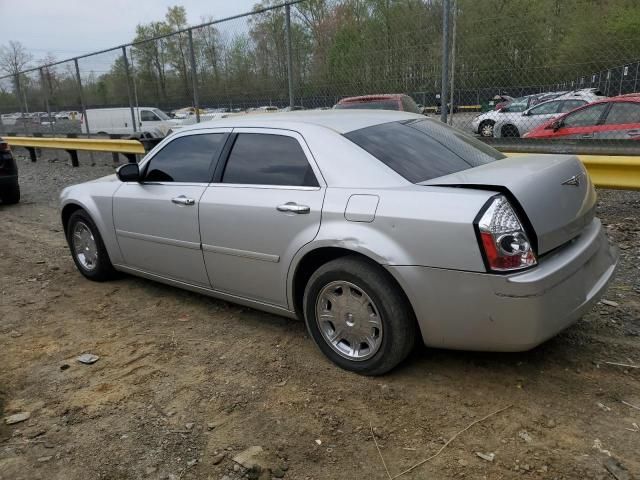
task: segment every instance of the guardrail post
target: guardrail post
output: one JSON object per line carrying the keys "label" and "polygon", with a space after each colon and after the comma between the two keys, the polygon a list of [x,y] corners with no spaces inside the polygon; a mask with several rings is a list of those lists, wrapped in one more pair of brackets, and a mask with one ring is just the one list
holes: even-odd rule
{"label": "guardrail post", "polygon": [[293,73],[292,50],[291,28],[290,24],[291,16],[290,8],[290,4],[287,3],[285,6],[285,12],[286,16],[285,21],[286,43],[287,62],[288,82],[289,106],[293,109],[295,101],[294,97],[293,82]]}
{"label": "guardrail post", "polygon": [[32,162],[36,162],[37,160],[36,149],[33,147],[24,147],[28,150],[31,161]]}
{"label": "guardrail post", "polygon": [[[77,150],[66,150],[66,152],[70,155],[72,166],[73,167],[78,167],[79,165]],[[79,137],[75,134],[67,134],[67,138],[76,138]]]}
{"label": "guardrail post", "polygon": [[198,96],[197,73],[197,67],[195,59],[195,55],[193,43],[193,32],[190,28],[188,32],[188,36],[190,55],[191,72],[192,80],[192,89],[193,105],[195,109],[196,123],[200,123],[199,100]]}
{"label": "guardrail post", "polygon": [[[117,152],[112,152],[112,162],[114,166],[118,166],[120,164],[119,155]],[[111,139],[117,139],[121,138],[121,135],[117,134],[110,134],[109,137]]]}
{"label": "guardrail post", "polygon": [[136,117],[133,102],[131,88],[131,81],[129,65],[125,45],[122,48],[122,53],[125,71],[127,91],[129,105],[130,109],[133,128],[133,132],[136,133],[137,131]]}
{"label": "guardrail post", "polygon": [[136,154],[128,153],[124,153],[125,157],[127,158],[129,163],[137,163],[137,161]]}

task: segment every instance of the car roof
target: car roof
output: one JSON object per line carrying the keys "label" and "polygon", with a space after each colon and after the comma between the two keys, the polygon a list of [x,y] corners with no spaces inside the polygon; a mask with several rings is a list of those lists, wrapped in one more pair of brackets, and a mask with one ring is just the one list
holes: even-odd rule
{"label": "car roof", "polygon": [[328,128],[342,134],[375,125],[397,121],[428,118],[423,115],[400,111],[382,110],[331,110],[319,111],[313,110],[271,113],[234,115],[221,119],[211,120],[180,129],[181,132],[206,128],[241,128],[245,127],[252,128],[278,128],[298,131],[311,126]]}

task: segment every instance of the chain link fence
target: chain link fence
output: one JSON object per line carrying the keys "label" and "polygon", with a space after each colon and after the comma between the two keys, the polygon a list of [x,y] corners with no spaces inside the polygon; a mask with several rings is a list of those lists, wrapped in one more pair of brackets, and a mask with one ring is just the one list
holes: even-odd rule
{"label": "chain link fence", "polygon": [[[171,126],[218,118],[227,114],[261,111],[331,108],[346,97],[388,94],[408,94],[415,103],[397,102],[398,108],[417,108],[476,136],[517,138],[631,140],[640,138],[640,98],[629,95],[639,91],[640,43],[636,42],[640,16],[634,0],[613,0],[609,2],[542,0],[485,1],[463,0],[302,0],[286,4],[257,7],[253,12],[173,32],[161,21],[139,26],[135,43],[28,70],[0,78],[0,133],[37,135],[124,134],[163,136]],[[358,104],[367,108],[380,108],[383,96]]]}

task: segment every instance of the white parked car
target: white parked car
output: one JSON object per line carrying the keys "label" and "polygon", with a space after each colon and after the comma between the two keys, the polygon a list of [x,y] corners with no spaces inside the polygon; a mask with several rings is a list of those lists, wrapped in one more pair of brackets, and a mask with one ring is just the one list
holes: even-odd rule
{"label": "white parked car", "polygon": [[16,121],[16,119],[20,117],[21,115],[18,111],[17,113],[7,114],[2,114],[0,119],[2,124],[2,125],[7,126],[15,125]]}
{"label": "white parked car", "polygon": [[[132,122],[131,109],[127,107],[119,108],[87,109],[86,113],[90,132],[101,134],[135,134]],[[168,117],[164,112],[157,108],[153,107],[135,107],[134,111],[136,122],[136,132],[148,137],[159,138],[166,136],[171,129],[177,125],[181,124],[182,120],[174,120]],[[84,119],[81,115],[81,127],[82,133],[87,133]]]}
{"label": "white parked car", "polygon": [[508,113],[497,120],[493,129],[493,136],[498,138],[503,137],[521,137],[526,133],[536,128],[550,119],[597,100],[606,98],[591,92],[571,92],[548,101],[536,105],[528,109],[521,113]]}

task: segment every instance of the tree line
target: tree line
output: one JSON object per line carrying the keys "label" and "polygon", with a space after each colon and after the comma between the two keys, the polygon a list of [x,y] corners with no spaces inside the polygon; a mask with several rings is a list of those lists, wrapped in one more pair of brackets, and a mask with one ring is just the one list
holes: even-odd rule
{"label": "tree line", "polygon": [[[636,41],[640,25],[640,9],[635,0],[451,0],[455,5],[455,82],[457,90],[490,92],[547,86],[640,60],[640,42]],[[372,93],[419,92],[436,93],[440,86],[442,51],[442,0],[307,0],[292,6],[291,31],[295,101],[310,106],[329,106],[342,96]],[[248,106],[271,102],[281,104],[287,101],[287,51],[284,8],[265,10],[281,0],[265,0],[255,5],[257,14],[192,30],[196,78],[202,106]],[[168,34],[188,27],[185,7],[169,7],[163,20],[139,24],[128,52],[132,92],[138,104],[172,108],[192,105],[192,69],[188,33]],[[15,77],[19,80],[23,101],[30,110],[43,110],[45,89],[53,109],[78,108],[80,99],[73,62],[18,76],[16,72],[38,64],[18,42],[12,42],[0,49],[0,69],[13,77],[0,83],[0,110],[15,110],[18,104]],[[128,105],[126,66],[120,51],[81,60],[84,95],[88,106]],[[204,24],[214,18],[202,18]]]}

